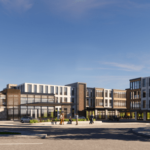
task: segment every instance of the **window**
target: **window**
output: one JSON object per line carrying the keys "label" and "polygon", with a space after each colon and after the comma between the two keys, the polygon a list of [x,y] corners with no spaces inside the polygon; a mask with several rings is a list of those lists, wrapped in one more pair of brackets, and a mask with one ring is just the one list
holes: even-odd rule
{"label": "window", "polygon": [[133,82],[130,82],[130,88],[132,91],[133,87]]}
{"label": "window", "polygon": [[88,89],[86,90],[87,96],[89,96],[89,90]]}
{"label": "window", "polygon": [[48,86],[45,86],[45,93],[48,93]]}
{"label": "window", "polygon": [[60,103],[62,103],[62,97],[60,97]]}
{"label": "window", "polygon": [[89,106],[89,99],[87,99],[86,102],[86,106]]}
{"label": "window", "polygon": [[111,93],[113,92],[109,91],[109,97],[113,97],[111,96],[112,94]]}
{"label": "window", "polygon": [[30,84],[28,84],[28,92],[31,93],[32,91],[32,85]]}
{"label": "window", "polygon": [[37,85],[34,85],[34,93],[37,93]]}
{"label": "window", "polygon": [[105,97],[108,97],[108,91],[105,91]]}
{"label": "window", "polygon": [[62,95],[62,87],[60,87],[60,95]]}
{"label": "window", "polygon": [[149,90],[149,98],[150,96],[150,88]]}
{"label": "window", "polygon": [[109,106],[112,106],[112,100],[109,100]]}
{"label": "window", "polygon": [[93,107],[93,101],[94,100],[90,99],[90,107]]}
{"label": "window", "polygon": [[149,87],[150,85],[150,77],[149,79]]}
{"label": "window", "polygon": [[43,93],[43,86],[41,84],[39,87],[39,93]]}
{"label": "window", "polygon": [[107,100],[105,100],[105,106],[108,106]]}
{"label": "window", "polygon": [[67,98],[64,98],[64,103],[67,103]]}
{"label": "window", "polygon": [[92,98],[93,94],[92,89],[90,92],[90,95]]}
{"label": "window", "polygon": [[54,87],[52,86],[51,85],[50,90],[51,94],[54,94]]}
{"label": "window", "polygon": [[58,97],[55,97],[55,103],[58,103]]}
{"label": "window", "polygon": [[72,118],[74,118],[74,108],[72,108]]}
{"label": "window", "polygon": [[74,98],[72,98],[72,103],[74,103]]}
{"label": "window", "polygon": [[147,86],[146,85],[146,82],[145,84],[146,80],[144,78],[143,80],[143,87]]}
{"label": "window", "polygon": [[96,99],[96,106],[103,106],[104,104],[104,100],[100,99]]}
{"label": "window", "polygon": [[146,101],[144,99],[143,104],[143,108],[146,108]]}
{"label": "window", "polygon": [[147,97],[146,96],[146,90],[143,90],[143,98]]}
{"label": "window", "polygon": [[96,90],[96,97],[103,97],[103,90]]}
{"label": "window", "polygon": [[131,91],[133,89],[139,89],[141,86],[141,81],[133,81],[135,82],[130,82],[130,87]]}
{"label": "window", "polygon": [[67,95],[67,87],[65,87],[64,90],[64,95]]}
{"label": "window", "polygon": [[74,88],[71,88],[71,93],[73,97],[74,95]]}
{"label": "window", "polygon": [[58,96],[58,87],[56,87],[55,95],[56,93]]}
{"label": "window", "polygon": [[126,98],[126,92],[122,92],[114,91],[114,98]]}
{"label": "window", "polygon": [[114,100],[114,107],[126,107],[126,101],[119,100],[118,102],[118,100]]}
{"label": "window", "polygon": [[48,103],[54,103],[54,97],[52,96],[48,96]]}

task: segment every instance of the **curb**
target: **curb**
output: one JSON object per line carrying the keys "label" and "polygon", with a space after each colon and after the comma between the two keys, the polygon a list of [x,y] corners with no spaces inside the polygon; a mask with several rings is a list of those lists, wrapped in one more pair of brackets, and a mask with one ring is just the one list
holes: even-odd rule
{"label": "curb", "polygon": [[47,134],[29,134],[27,135],[0,135],[0,139],[3,138],[1,139],[10,138],[29,138],[27,139],[32,138],[39,138],[43,139],[47,138]]}

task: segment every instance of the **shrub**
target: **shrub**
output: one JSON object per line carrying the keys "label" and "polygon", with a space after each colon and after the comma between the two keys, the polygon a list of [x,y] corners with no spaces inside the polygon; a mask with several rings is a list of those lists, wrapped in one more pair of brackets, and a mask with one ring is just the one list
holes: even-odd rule
{"label": "shrub", "polygon": [[30,120],[30,123],[34,123],[34,121],[32,120]]}
{"label": "shrub", "polygon": [[50,122],[50,119],[47,119],[47,122]]}
{"label": "shrub", "polygon": [[31,122],[29,123],[38,123],[38,120],[34,119],[29,121]]}

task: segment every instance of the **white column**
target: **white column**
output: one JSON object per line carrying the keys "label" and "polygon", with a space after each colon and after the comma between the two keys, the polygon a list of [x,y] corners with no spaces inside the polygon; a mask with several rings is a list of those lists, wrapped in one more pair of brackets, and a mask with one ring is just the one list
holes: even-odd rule
{"label": "white column", "polygon": [[137,112],[135,112],[135,120],[137,120]]}
{"label": "white column", "polygon": [[37,109],[35,109],[35,118],[37,118]]}
{"label": "white column", "polygon": [[146,121],[146,112],[143,112],[143,121]]}
{"label": "white column", "polygon": [[32,110],[31,108],[30,115],[32,118]]}
{"label": "white column", "polygon": [[108,110],[106,108],[105,113],[105,119],[108,119],[108,115],[107,117],[108,113]]}
{"label": "white column", "polygon": [[115,111],[115,115],[117,118],[118,113],[116,109]]}

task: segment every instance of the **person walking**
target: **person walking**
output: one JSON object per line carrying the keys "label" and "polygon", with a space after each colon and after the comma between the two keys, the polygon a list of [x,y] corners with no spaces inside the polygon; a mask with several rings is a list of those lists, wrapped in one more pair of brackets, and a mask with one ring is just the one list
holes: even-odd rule
{"label": "person walking", "polygon": [[94,123],[93,122],[93,114],[91,114],[90,119],[90,124]]}
{"label": "person walking", "polygon": [[62,113],[62,122],[64,126],[64,113]]}
{"label": "person walking", "polygon": [[71,115],[69,119],[69,124],[72,124],[72,120]]}
{"label": "person walking", "polygon": [[76,113],[76,125],[78,125],[78,115]]}
{"label": "person walking", "polygon": [[60,118],[60,125],[62,125],[62,121],[63,117],[61,113]]}

